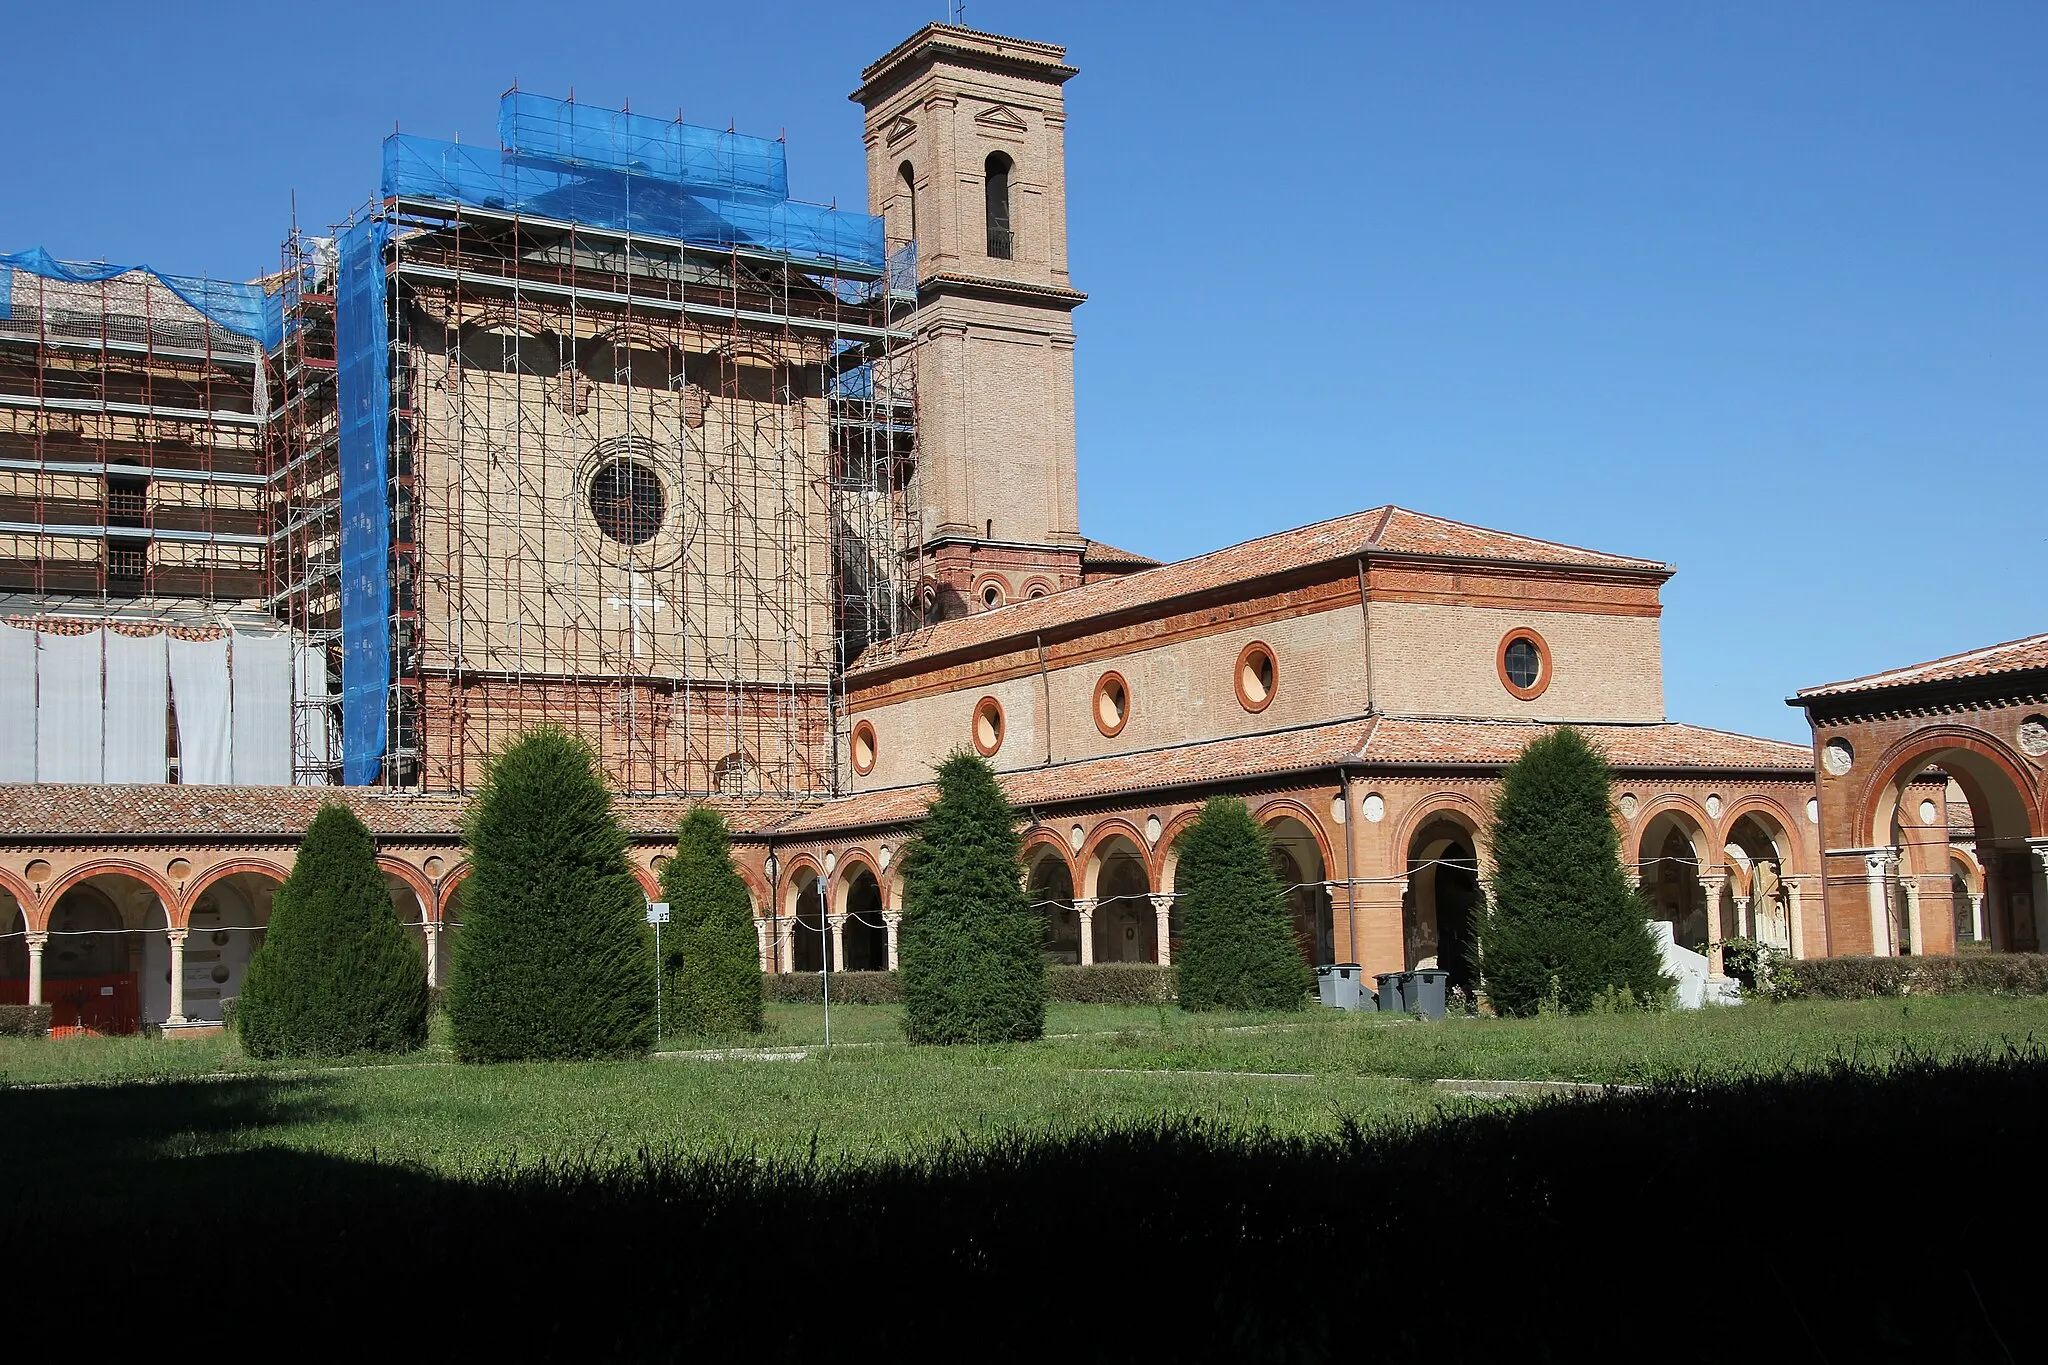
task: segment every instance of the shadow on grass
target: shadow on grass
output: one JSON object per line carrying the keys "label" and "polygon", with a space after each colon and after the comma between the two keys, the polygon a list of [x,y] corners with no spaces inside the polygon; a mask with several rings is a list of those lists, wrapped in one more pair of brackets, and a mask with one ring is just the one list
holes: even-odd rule
{"label": "shadow on grass", "polygon": [[[23,1139],[21,1125],[60,1125],[77,1140],[56,1169],[74,1179],[110,1178],[124,1197],[73,1202],[62,1188],[0,1208],[0,1245],[116,1247],[139,1264],[231,1267],[238,1331],[320,1332],[320,1339],[549,1357],[675,1359],[729,1346],[761,1359],[832,1356],[1335,1361],[1463,1356],[1541,1361],[1613,1358],[2004,1361],[2043,1357],[2031,1245],[2048,1203],[2028,1164],[2048,1141],[2048,1057],[2020,1052],[1941,1065],[1916,1061],[1511,1107],[1402,1128],[1299,1140],[1181,1123],[938,1146],[911,1158],[856,1163],[776,1162],[644,1152],[628,1162],[543,1163],[452,1178],[277,1149],[181,1159],[171,1155],[196,1125],[252,1141],[266,1126],[325,1113],[317,1080],[0,1093],[0,1153],[56,1160],[60,1138]],[[89,1313],[103,1286],[59,1278],[36,1286],[39,1312]],[[2012,1176],[1995,1191],[1956,1188],[1955,1171],[1984,1161]]]}

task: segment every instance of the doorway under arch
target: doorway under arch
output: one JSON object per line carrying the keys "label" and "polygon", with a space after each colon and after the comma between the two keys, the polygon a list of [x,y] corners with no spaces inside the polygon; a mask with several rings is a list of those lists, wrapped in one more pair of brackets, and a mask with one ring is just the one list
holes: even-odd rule
{"label": "doorway under arch", "polygon": [[884,902],[879,881],[871,870],[862,867],[853,874],[846,887],[841,934],[844,960],[835,963],[835,970],[858,971],[887,971],[887,925],[883,916]]}
{"label": "doorway under arch", "polygon": [[1065,857],[1055,849],[1042,844],[1026,851],[1026,897],[1044,924],[1044,949],[1047,962],[1053,964],[1078,964],[1081,960],[1081,940],[1079,918],[1073,906],[1074,892],[1071,870]]}
{"label": "doorway under arch", "polygon": [[1701,826],[1682,810],[1672,809],[1659,812],[1645,825],[1638,847],[1637,858],[1640,887],[1651,908],[1653,918],[1670,923],[1675,945],[1694,951],[1706,951],[1709,940],[1707,910],[1700,874],[1705,840]]}
{"label": "doorway under arch", "polygon": [[1407,889],[1403,896],[1404,964],[1409,969],[1436,967],[1448,973],[1450,986],[1472,992],[1479,984],[1475,949],[1483,896],[1479,880],[1474,835],[1462,822],[1440,815],[1426,822],[1411,839],[1407,859]]}
{"label": "doorway under arch", "polygon": [[1098,963],[1117,962],[1156,962],[1158,958],[1157,916],[1150,899],[1152,891],[1147,863],[1139,848],[1123,835],[1114,835],[1096,849],[1095,906],[1093,921],[1093,960]]}
{"label": "doorway under arch", "polygon": [[1323,855],[1313,832],[1296,817],[1282,816],[1265,827],[1270,841],[1272,868],[1282,888],[1296,942],[1305,962],[1312,966],[1331,964],[1335,960],[1333,916]]}
{"label": "doorway under arch", "polygon": [[[1892,764],[1890,775],[1871,796],[1868,825],[1871,847],[1894,850],[1896,874],[1883,879],[1883,899],[1870,920],[1876,953],[1949,953],[1955,949],[1948,916],[1927,913],[1937,894],[1913,894],[1924,885],[1945,886],[1953,896],[1953,850],[1956,843],[1967,843],[1983,873],[1983,927],[1994,952],[2039,952],[2042,939],[2040,920],[2048,893],[2035,845],[2039,837],[2030,802],[2004,763],[1987,751],[1931,736]],[[1961,826],[1947,814],[1943,790],[1962,792]]]}

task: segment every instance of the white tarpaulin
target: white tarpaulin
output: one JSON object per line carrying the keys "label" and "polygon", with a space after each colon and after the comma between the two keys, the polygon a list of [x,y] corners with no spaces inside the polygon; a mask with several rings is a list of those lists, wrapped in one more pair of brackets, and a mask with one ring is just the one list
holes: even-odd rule
{"label": "white tarpaulin", "polygon": [[160,633],[140,638],[109,630],[106,635],[105,781],[112,783],[162,783],[167,776],[167,665],[166,636]]}
{"label": "white tarpaulin", "polygon": [[233,781],[241,785],[290,785],[292,772],[292,642],[288,633],[259,634],[238,632],[233,635]]}
{"label": "white tarpaulin", "polygon": [[85,635],[40,634],[39,703],[35,713],[37,732],[37,780],[44,782],[97,783],[103,780],[103,717],[101,676],[104,629],[95,629]]}
{"label": "white tarpaulin", "polygon": [[33,720],[36,710],[36,632],[0,623],[0,782],[26,783],[35,781],[36,727]]}
{"label": "white tarpaulin", "polygon": [[228,639],[198,641],[171,638],[168,643],[171,683],[177,714],[181,782],[191,784],[228,784],[233,778]]}
{"label": "white tarpaulin", "polygon": [[[298,751],[306,759],[308,766],[324,770],[330,761],[330,736],[326,708],[304,705],[295,710]],[[296,696],[301,703],[325,702],[328,696],[325,650],[302,646],[296,650]],[[324,773],[297,777],[298,782],[311,785],[325,785]]]}

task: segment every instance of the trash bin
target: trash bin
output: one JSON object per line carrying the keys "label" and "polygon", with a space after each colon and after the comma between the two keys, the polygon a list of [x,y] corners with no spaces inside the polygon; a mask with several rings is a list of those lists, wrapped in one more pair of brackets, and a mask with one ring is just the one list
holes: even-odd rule
{"label": "trash bin", "polygon": [[1341,1009],[1355,1011],[1362,1009],[1360,986],[1360,967],[1354,963],[1343,963],[1316,967],[1318,996],[1321,1005]]}
{"label": "trash bin", "polygon": [[1376,974],[1377,988],[1378,1012],[1389,1013],[1406,1013],[1407,1007],[1404,998],[1404,988],[1408,974],[1404,972]]}
{"label": "trash bin", "polygon": [[1431,1020],[1441,1020],[1445,1017],[1448,972],[1440,969],[1419,969],[1407,974],[1408,980],[1404,994],[1405,1003],[1409,1011]]}

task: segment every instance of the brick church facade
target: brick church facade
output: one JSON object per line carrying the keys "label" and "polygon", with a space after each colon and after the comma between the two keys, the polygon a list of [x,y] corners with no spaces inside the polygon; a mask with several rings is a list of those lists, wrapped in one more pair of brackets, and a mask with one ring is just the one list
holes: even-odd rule
{"label": "brick church facade", "polygon": [[[1969,896],[1993,896],[1986,942],[2032,947],[2044,805],[2036,694],[2009,699],[2014,736],[1980,741],[1970,698],[1938,744],[1860,707],[1883,687],[1806,693],[1820,750],[1671,722],[1664,713],[1659,628],[1669,566],[1382,506],[1166,565],[1089,540],[1080,526],[1074,410],[1075,288],[1065,252],[1063,49],[932,24],[862,73],[870,216],[831,218],[780,201],[779,150],[720,182],[726,218],[675,217],[670,238],[598,199],[599,172],[515,201],[503,189],[561,132],[523,104],[507,113],[503,166],[463,151],[391,144],[369,268],[392,402],[367,447],[343,429],[348,239],[338,272],[314,243],[274,286],[284,310],[249,410],[268,424],[270,593],[80,574],[72,534],[61,602],[35,574],[44,541],[25,540],[0,635],[283,632],[291,714],[251,711],[245,748],[260,782],[151,758],[83,781],[13,768],[0,791],[0,998],[51,1002],[64,1025],[109,1029],[218,1027],[307,823],[323,802],[346,801],[376,833],[394,901],[440,980],[461,924],[463,799],[482,757],[534,719],[572,725],[602,753],[650,895],[682,812],[707,800],[727,814],[769,971],[892,967],[903,894],[896,854],[914,833],[935,761],[964,746],[989,758],[1025,821],[1025,874],[1054,961],[1171,961],[1177,836],[1210,795],[1241,794],[1270,834],[1304,956],[1379,971],[1440,962],[1458,979],[1489,880],[1488,812],[1503,766],[1547,726],[1578,725],[1608,753],[1624,856],[1676,943],[1718,959],[1723,940],[1756,937],[1797,955],[1955,949]],[[0,369],[25,477],[55,478],[47,349]],[[376,452],[370,550],[347,514],[352,449]],[[677,154],[671,190],[696,193],[689,129],[632,132]],[[146,742],[198,748],[174,654],[170,722]],[[1827,766],[1841,726],[1857,729],[1849,781]],[[732,227],[757,200],[781,237]],[[1953,847],[1978,868],[1975,891],[1949,881]],[[109,522],[100,490],[103,543],[148,539]],[[545,117],[580,129],[590,112],[549,104]],[[114,652],[102,643],[106,704],[114,715]],[[29,713],[52,706],[30,674]]]}

